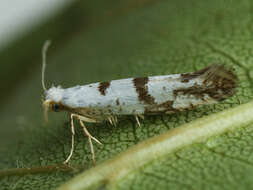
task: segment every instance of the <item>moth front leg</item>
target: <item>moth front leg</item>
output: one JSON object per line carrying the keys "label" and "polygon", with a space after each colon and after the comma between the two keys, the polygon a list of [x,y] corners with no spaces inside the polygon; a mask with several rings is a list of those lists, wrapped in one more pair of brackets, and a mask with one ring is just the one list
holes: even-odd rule
{"label": "moth front leg", "polygon": [[62,163],[67,164],[72,156],[74,148],[74,138],[75,132],[73,118],[75,115],[76,114],[72,114],[70,115],[71,123],[71,127],[72,137],[71,146],[71,150],[69,155],[65,161]]}
{"label": "moth front leg", "polygon": [[93,140],[99,144],[102,145],[102,143],[90,134],[87,129],[82,120],[79,120],[80,123],[86,136],[88,137],[88,139],[91,151],[92,159],[93,166],[95,166],[95,156],[92,140]]}
{"label": "moth front leg", "polygon": [[79,115],[75,114],[71,114],[70,116],[71,120],[71,127],[72,137],[71,150],[69,155],[65,161],[64,160],[64,164],[68,163],[72,156],[74,149],[74,138],[75,132],[74,127],[74,123],[73,121],[74,117],[78,119],[83,130],[85,134],[88,138],[89,143],[91,151],[93,167],[95,164],[95,157],[94,150],[93,146],[92,141],[93,140],[99,144],[102,145],[102,143],[90,134],[82,121],[92,123],[99,122],[99,121]]}

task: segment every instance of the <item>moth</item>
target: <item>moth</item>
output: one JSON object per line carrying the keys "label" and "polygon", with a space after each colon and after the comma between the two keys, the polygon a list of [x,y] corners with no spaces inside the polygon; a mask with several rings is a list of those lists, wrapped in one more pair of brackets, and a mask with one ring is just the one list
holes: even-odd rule
{"label": "moth", "polygon": [[66,111],[70,113],[71,123],[72,140],[70,153],[64,163],[68,162],[73,154],[74,146],[74,137],[75,133],[73,120],[77,118],[82,128],[84,133],[88,138],[93,166],[95,163],[95,157],[92,139],[99,144],[103,144],[99,140],[92,136],[88,131],[84,123],[97,123],[107,120],[113,125],[117,125],[117,116],[124,115],[133,115],[140,126],[140,119],[145,115],[164,114],[168,114],[190,109],[202,104],[213,104],[232,96],[235,92],[237,81],[237,77],[230,69],[226,69],[223,65],[211,65],[201,70],[189,73],[145,77],[135,78],[131,78],[94,83],[80,86],[79,85],[65,89],[59,86],[46,89],[44,81],[44,76],[46,65],[46,52],[50,44],[47,40],[42,49],[42,86],[44,90],[44,99],[43,104],[46,116],[48,109],[56,112],[61,111]]}

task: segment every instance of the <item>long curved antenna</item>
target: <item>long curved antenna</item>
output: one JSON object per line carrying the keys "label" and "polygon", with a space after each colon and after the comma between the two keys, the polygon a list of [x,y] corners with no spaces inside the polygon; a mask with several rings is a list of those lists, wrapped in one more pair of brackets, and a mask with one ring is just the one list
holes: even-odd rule
{"label": "long curved antenna", "polygon": [[44,91],[45,91],[47,90],[45,86],[45,78],[44,80],[46,65],[46,53],[48,49],[49,45],[50,47],[51,42],[52,41],[49,40],[45,41],[45,42],[42,49],[42,86]]}

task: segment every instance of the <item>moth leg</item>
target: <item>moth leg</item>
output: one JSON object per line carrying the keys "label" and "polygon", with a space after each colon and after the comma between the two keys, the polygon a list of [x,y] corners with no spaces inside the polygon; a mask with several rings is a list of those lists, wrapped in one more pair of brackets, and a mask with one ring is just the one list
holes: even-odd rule
{"label": "moth leg", "polygon": [[117,126],[117,121],[118,123],[117,118],[116,116],[112,116],[112,120],[115,127]]}
{"label": "moth leg", "polygon": [[102,143],[90,134],[84,124],[82,120],[80,118],[79,120],[85,134],[88,138],[91,151],[92,159],[93,166],[95,166],[95,155],[93,146],[92,139],[99,144],[102,145]]}
{"label": "moth leg", "polygon": [[144,119],[144,116],[142,115],[135,115],[135,118],[139,127],[141,127],[140,121],[139,118]]}
{"label": "moth leg", "polygon": [[137,116],[144,120],[144,115],[139,115]]}
{"label": "moth leg", "polygon": [[74,126],[73,118],[75,115],[76,114],[72,114],[70,115],[71,119],[71,127],[72,137],[71,146],[71,150],[69,155],[65,161],[62,163],[67,164],[72,156],[74,149],[74,137],[75,133]]}
{"label": "moth leg", "polygon": [[116,116],[110,116],[107,118],[111,125],[113,125],[115,128],[117,125],[117,121],[118,123],[117,118]]}
{"label": "moth leg", "polygon": [[137,115],[135,115],[135,118],[139,127],[141,126],[139,119]]}
{"label": "moth leg", "polygon": [[71,121],[71,127],[72,137],[71,150],[69,155],[65,161],[62,163],[66,164],[68,163],[72,156],[74,149],[74,137],[75,133],[74,126],[74,117],[75,117],[79,120],[84,132],[86,135],[88,137],[91,150],[93,165],[94,167],[95,163],[95,157],[93,145],[91,139],[92,139],[98,143],[98,144],[102,145],[102,143],[90,134],[86,128],[83,122],[83,121],[88,122],[94,123],[99,121],[93,119],[87,118],[76,114],[72,114],[70,115]]}
{"label": "moth leg", "polygon": [[118,122],[117,117],[118,116],[114,116],[115,123],[115,127],[116,126]]}
{"label": "moth leg", "polygon": [[111,117],[108,117],[108,121],[109,121],[112,126],[113,124]]}

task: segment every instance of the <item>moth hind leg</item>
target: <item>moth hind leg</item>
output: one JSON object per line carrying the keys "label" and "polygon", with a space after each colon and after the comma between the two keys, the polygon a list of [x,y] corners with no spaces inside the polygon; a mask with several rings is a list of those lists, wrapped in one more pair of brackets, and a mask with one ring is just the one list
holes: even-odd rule
{"label": "moth hind leg", "polygon": [[135,118],[137,123],[140,128],[141,126],[141,124],[139,118],[142,119],[144,119],[144,115],[135,115]]}

